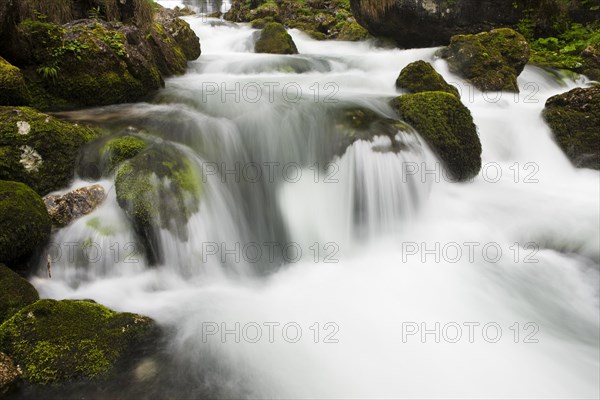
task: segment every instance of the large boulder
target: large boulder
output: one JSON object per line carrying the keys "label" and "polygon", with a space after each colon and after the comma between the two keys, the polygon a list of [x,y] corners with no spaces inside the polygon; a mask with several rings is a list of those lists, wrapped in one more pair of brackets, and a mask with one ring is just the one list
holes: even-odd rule
{"label": "large boulder", "polygon": [[29,93],[20,69],[7,62],[5,59],[0,56],[0,106],[11,105],[24,105],[28,103],[29,99]]}
{"label": "large boulder", "polygon": [[159,229],[167,229],[182,240],[187,240],[187,221],[192,214],[197,211],[200,197],[202,191],[201,178],[194,166],[179,149],[173,146],[157,144],[144,150],[132,158],[120,164],[116,170],[115,186],[118,203],[132,223],[144,249],[147,260],[151,264],[159,264],[164,261],[160,250]]}
{"label": "large boulder", "polygon": [[[562,18],[565,2],[560,0],[397,0],[350,0],[353,13],[357,21],[374,36],[393,39],[400,47],[412,48],[448,45],[451,37],[460,34],[472,34],[500,27],[516,27],[519,22],[527,18],[533,18],[537,26],[551,25],[553,20]],[[600,11],[585,2],[569,2],[566,14],[578,22],[594,21],[600,19]],[[561,15],[553,15],[554,10]]]}
{"label": "large boulder", "polygon": [[578,88],[562,94],[552,97],[547,100],[543,114],[544,118],[552,130],[556,141],[575,166],[596,169],[600,169],[600,87],[595,86],[590,88]]}
{"label": "large boulder", "polygon": [[0,262],[10,265],[27,257],[35,250],[46,242],[50,234],[51,224],[46,208],[41,198],[31,189],[22,183],[7,181],[0,181],[0,224]]}
{"label": "large boulder", "polygon": [[527,41],[520,33],[508,28],[502,28],[473,35],[460,35],[452,37],[450,45],[441,51],[442,57],[446,59],[451,71],[460,75],[469,81],[477,88],[483,91],[508,91],[519,92],[517,77],[523,70],[529,59],[530,51]]}
{"label": "large boulder", "polygon": [[53,225],[58,226],[65,226],[74,220],[95,210],[103,201],[106,195],[104,188],[100,185],[93,185],[76,189],[61,195],[48,195],[43,198]]}
{"label": "large boulder", "polygon": [[24,308],[0,326],[0,350],[10,356],[22,368],[24,380],[30,383],[47,384],[86,379],[106,379],[118,373],[118,364],[133,359],[144,346],[156,339],[158,332],[158,328],[153,320],[142,315],[115,312],[103,306],[90,301],[64,300],[40,300]]}
{"label": "large boulder", "polygon": [[[23,7],[14,6],[9,40],[0,42],[0,50],[10,62],[22,70],[30,91],[30,105],[40,109],[68,109],[137,101],[150,95],[163,86],[165,77],[185,72],[188,60],[195,60],[200,54],[199,40],[187,22],[177,18],[175,13],[164,11],[147,0],[130,0],[126,2],[115,0],[103,0],[67,1],[57,7],[50,7],[40,0],[18,1]],[[88,5],[101,3],[100,14],[97,9]],[[89,12],[83,17],[80,8]],[[54,8],[65,8],[59,14]],[[48,9],[49,14],[41,12]]]}
{"label": "large boulder", "polygon": [[447,83],[443,77],[428,63],[424,61],[417,61],[410,64],[403,69],[396,81],[396,88],[403,89],[410,93],[416,93],[430,91],[443,91],[454,95],[460,98],[459,92],[457,88]]}
{"label": "large boulder", "polygon": [[255,44],[255,52],[258,53],[287,54],[297,54],[298,52],[296,46],[291,37],[287,32],[284,26],[279,23],[271,22],[272,23],[267,23],[259,34]]}
{"label": "large boulder", "polygon": [[482,148],[472,116],[468,108],[464,106],[456,96],[445,92],[425,92],[400,96],[392,100],[392,105],[399,113],[403,119],[415,128],[445,165],[448,171],[455,180],[462,181],[472,178],[478,174],[481,168],[481,156]]}
{"label": "large boulder", "polygon": [[0,325],[23,308],[39,300],[39,295],[35,288],[26,280],[4,265],[0,263]]}
{"label": "large boulder", "polygon": [[74,170],[80,147],[87,142],[98,136],[98,132],[84,126],[61,121],[51,116],[26,107],[0,107],[0,179],[17,181],[26,183],[42,196],[49,192],[67,186],[74,176]]}

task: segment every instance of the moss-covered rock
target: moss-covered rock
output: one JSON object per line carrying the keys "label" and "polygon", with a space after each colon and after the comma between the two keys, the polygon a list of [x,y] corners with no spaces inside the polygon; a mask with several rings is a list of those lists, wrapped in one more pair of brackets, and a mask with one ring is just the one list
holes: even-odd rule
{"label": "moss-covered rock", "polygon": [[17,181],[26,183],[42,196],[51,191],[67,186],[74,176],[74,169],[79,150],[81,146],[99,135],[98,131],[80,125],[64,122],[46,114],[41,113],[26,107],[0,107],[0,179]]}
{"label": "moss-covered rock", "polygon": [[266,26],[265,25],[271,22],[274,22],[274,19],[270,17],[264,17],[266,18],[261,18],[255,19],[250,22],[250,26],[255,29],[262,29]]}
{"label": "moss-covered rock", "polygon": [[119,137],[109,140],[104,146],[102,150],[104,158],[105,157],[107,165],[109,171],[111,171],[120,164],[125,161],[134,157],[147,147],[147,143],[142,139],[135,136],[122,136],[124,137]]}
{"label": "moss-covered rock", "polygon": [[51,228],[50,219],[42,199],[31,189],[22,183],[7,181],[0,181],[0,224],[0,262],[10,265],[27,257],[36,249],[47,241]]}
{"label": "moss-covered rock", "polygon": [[160,71],[154,60],[152,49],[142,32],[136,27],[96,20],[80,20],[60,26],[38,21],[26,20],[19,25],[20,37],[23,49],[30,49],[27,59],[22,61],[37,72],[28,76],[41,93],[48,92],[46,96],[40,95],[34,96],[32,105],[42,109],[57,108],[44,99],[49,96],[58,97],[63,103],[73,107],[104,105],[138,100],[163,86]]}
{"label": "moss-covered rock", "polygon": [[582,51],[581,56],[583,61],[581,69],[582,73],[587,76],[591,79],[596,81],[600,81],[600,44],[597,45],[591,44]]}
{"label": "moss-covered rock", "polygon": [[590,88],[578,88],[548,99],[543,114],[544,118],[552,130],[556,141],[572,162],[578,167],[600,169],[600,87],[595,86]]}
{"label": "moss-covered rock", "polygon": [[181,50],[184,56],[185,61],[191,61],[197,59],[201,54],[201,48],[199,39],[186,21],[179,18],[176,11],[162,7],[158,7],[158,11],[154,16],[155,24],[152,30],[160,32],[161,28],[166,32],[166,36],[163,35],[163,40],[169,44],[171,37],[174,42],[174,48]]}
{"label": "moss-covered rock", "polygon": [[348,41],[357,41],[364,40],[370,37],[368,31],[360,25],[352,18],[350,21],[346,21],[341,24],[341,28],[337,37],[337,40]]}
{"label": "moss-covered rock", "polygon": [[297,54],[298,52],[297,48],[290,35],[288,34],[283,25],[273,22],[265,25],[258,37],[255,44],[255,52],[260,53],[285,54]]}
{"label": "moss-covered rock", "polygon": [[400,89],[404,89],[411,93],[415,93],[431,91],[443,91],[454,95],[460,98],[460,96],[457,88],[447,83],[443,77],[428,63],[424,61],[417,61],[410,64],[403,69],[396,81],[396,87]]}
{"label": "moss-covered rock", "polygon": [[406,95],[395,98],[392,102],[392,106],[399,112],[403,119],[415,128],[445,165],[448,171],[456,180],[461,181],[467,180],[477,175],[481,168],[481,156],[482,148],[473,119],[470,112],[455,95],[444,92],[426,92]]}
{"label": "moss-covered rock", "polygon": [[29,93],[20,69],[7,62],[5,59],[0,56],[0,106],[7,105],[26,105],[29,101]]}
{"label": "moss-covered rock", "polygon": [[156,325],[150,318],[135,314],[114,312],[103,306],[89,301],[63,300],[40,300],[24,308],[0,326],[0,350],[11,356],[23,369],[23,377],[27,382],[46,384],[85,379],[105,379],[114,374],[119,363],[132,354],[141,346],[154,339],[158,332]]}
{"label": "moss-covered rock", "polygon": [[118,203],[132,222],[133,226],[141,241],[148,260],[152,265],[163,261],[159,249],[158,228],[164,228],[169,230],[183,240],[187,240],[187,219],[197,210],[202,190],[201,178],[192,164],[183,153],[173,146],[155,145],[146,149],[133,158],[122,163],[117,169],[115,184]]}
{"label": "moss-covered rock", "polygon": [[483,91],[509,91],[518,92],[517,78],[529,60],[530,52],[529,46],[525,38],[517,32],[508,28],[501,28],[473,35],[458,35],[452,37],[450,45],[441,51],[442,57],[446,59],[451,71],[460,75],[469,81],[476,87]]}
{"label": "moss-covered rock", "polygon": [[14,272],[4,265],[0,263],[0,325],[19,311],[26,306],[39,300],[39,295],[35,288],[26,280]]}

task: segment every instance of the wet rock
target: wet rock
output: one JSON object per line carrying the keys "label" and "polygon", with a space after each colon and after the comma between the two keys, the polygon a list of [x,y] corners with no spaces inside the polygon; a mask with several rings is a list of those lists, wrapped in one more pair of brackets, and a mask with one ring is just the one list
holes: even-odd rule
{"label": "wet rock", "polygon": [[10,265],[28,257],[32,252],[44,244],[50,235],[51,223],[45,206],[39,195],[26,185],[18,182],[0,181],[0,237],[0,262]]}
{"label": "wet rock", "polygon": [[5,105],[26,105],[29,101],[29,93],[20,69],[7,62],[5,59],[0,56],[0,106]]}
{"label": "wet rock", "polygon": [[66,226],[74,220],[95,210],[103,201],[106,195],[104,188],[100,185],[94,185],[76,189],[63,195],[49,195],[43,198],[53,225],[60,226]]}
{"label": "wet rock", "polygon": [[29,282],[13,271],[4,265],[0,263],[0,325],[19,311],[26,306],[39,300],[39,296],[37,291]]}
{"label": "wet rock", "polygon": [[556,141],[575,166],[587,168],[600,169],[600,87],[595,86],[590,88],[578,88],[562,94],[552,97],[547,100],[543,114],[545,120],[552,130]]}
{"label": "wet rock", "polygon": [[473,35],[460,35],[452,37],[450,45],[439,53],[447,60],[451,71],[460,75],[470,82],[477,88],[483,91],[509,91],[518,92],[517,77],[522,72],[530,57],[530,48],[525,38],[513,29],[502,28]]}
{"label": "wet rock", "polygon": [[18,380],[19,380],[22,373],[18,366],[4,353],[0,352],[0,396],[4,395],[13,388]]}
{"label": "wet rock", "polygon": [[265,24],[265,26],[259,34],[255,44],[255,52],[258,53],[285,54],[297,54],[298,52],[297,48],[290,35],[288,34],[283,25],[275,22]]}
{"label": "wet rock", "polygon": [[465,181],[477,175],[481,168],[481,156],[482,148],[472,116],[468,108],[464,106],[456,96],[445,92],[425,92],[413,94],[403,95],[394,99],[391,104],[399,113],[403,119],[416,129],[444,164],[454,179],[458,181]]}

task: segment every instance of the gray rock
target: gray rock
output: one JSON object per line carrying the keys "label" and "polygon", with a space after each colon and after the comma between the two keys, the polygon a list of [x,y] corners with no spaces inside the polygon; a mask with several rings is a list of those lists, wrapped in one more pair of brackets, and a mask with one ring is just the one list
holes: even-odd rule
{"label": "gray rock", "polygon": [[93,185],[76,189],[63,195],[49,195],[43,198],[45,204],[53,224],[57,226],[64,226],[70,223],[74,220],[82,216],[90,213],[98,207],[103,201],[106,195],[103,187],[99,185]]}

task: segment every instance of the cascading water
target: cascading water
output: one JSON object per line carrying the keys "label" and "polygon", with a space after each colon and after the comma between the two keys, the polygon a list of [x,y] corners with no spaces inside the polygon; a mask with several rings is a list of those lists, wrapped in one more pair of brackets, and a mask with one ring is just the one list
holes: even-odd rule
{"label": "cascading water", "polygon": [[[317,42],[297,31],[291,32],[300,54],[293,56],[252,54],[252,28],[212,19],[188,17],[189,22],[202,40],[203,54],[186,75],[171,79],[152,104],[123,105],[66,114],[71,119],[100,123],[115,131],[132,126],[179,147],[197,170],[204,187],[198,211],[187,221],[187,241],[165,230],[159,232],[164,264],[148,267],[135,245],[136,237],[116,201],[111,177],[101,182],[110,194],[102,207],[54,235],[53,278],[45,278],[45,264],[33,282],[43,296],[54,298],[92,298],[114,309],[150,315],[169,330],[165,351],[168,361],[154,382],[125,382],[117,391],[122,396],[151,397],[350,398],[596,398],[600,395],[599,246],[600,191],[597,171],[574,169],[556,145],[540,114],[547,97],[588,83],[559,78],[531,66],[519,78],[522,95],[478,92],[448,72],[445,62],[434,58],[435,49],[405,50],[379,49],[369,43]],[[397,94],[392,83],[403,66],[420,58],[431,62],[446,79],[462,88],[462,99],[473,114],[482,141],[484,169],[471,183],[449,183],[435,158],[410,127],[402,127],[395,133],[339,145],[339,116],[356,109],[369,110],[380,118],[397,118],[386,102]],[[438,322],[446,331],[438,344],[433,333],[407,336],[407,329],[433,329]],[[294,253],[275,251],[271,258],[264,244],[293,245]],[[250,258],[242,249],[256,243],[263,256]],[[458,324],[464,337],[454,343],[448,340]],[[430,250],[437,246],[449,252],[439,260]],[[236,323],[247,328],[236,342]],[[500,327],[503,335],[495,342],[490,339]],[[258,325],[263,336],[253,339]]]}

